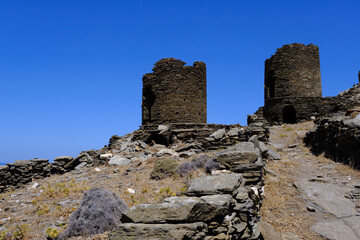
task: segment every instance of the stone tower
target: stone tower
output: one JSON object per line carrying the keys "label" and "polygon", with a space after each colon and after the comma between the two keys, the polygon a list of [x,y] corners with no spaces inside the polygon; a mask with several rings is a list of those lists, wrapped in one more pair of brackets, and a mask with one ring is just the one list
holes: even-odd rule
{"label": "stone tower", "polygon": [[308,119],[317,112],[318,105],[314,104],[314,100],[316,103],[322,96],[319,52],[319,48],[312,44],[306,45],[296,43],[285,45],[277,50],[275,54],[265,61],[265,100],[264,115],[267,120],[271,122],[295,123],[299,121]]}
{"label": "stone tower", "polygon": [[142,120],[142,125],[155,124],[182,123],[206,123],[207,119],[207,105],[206,82],[206,65],[202,62],[194,62],[193,66],[185,66],[186,62],[172,58],[164,58],[154,64],[153,73],[148,73],[143,76]]}

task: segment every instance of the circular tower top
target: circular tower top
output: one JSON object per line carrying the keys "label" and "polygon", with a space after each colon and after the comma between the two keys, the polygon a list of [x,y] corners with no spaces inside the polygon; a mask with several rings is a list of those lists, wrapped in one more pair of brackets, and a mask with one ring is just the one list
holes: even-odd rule
{"label": "circular tower top", "polygon": [[285,45],[278,49],[275,54],[265,61],[265,102],[269,99],[276,98],[299,97],[322,97],[321,80],[320,69],[319,50],[318,46],[311,44],[307,45],[296,43],[293,44]]}

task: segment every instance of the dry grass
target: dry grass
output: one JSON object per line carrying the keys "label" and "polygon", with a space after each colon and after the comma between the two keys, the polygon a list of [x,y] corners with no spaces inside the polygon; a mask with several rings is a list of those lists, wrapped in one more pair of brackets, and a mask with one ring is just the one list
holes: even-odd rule
{"label": "dry grass", "polygon": [[[0,219],[10,217],[6,224],[6,228],[4,232],[0,232],[0,240],[2,235],[6,232],[13,234],[19,234],[19,225],[23,230],[24,235],[21,239],[45,239],[45,232],[49,227],[54,228],[54,223],[59,220],[67,223],[70,214],[76,210],[84,192],[92,187],[96,187],[105,188],[117,194],[120,198],[124,200],[129,207],[139,204],[150,203],[161,203],[165,197],[178,195],[187,188],[186,185],[192,178],[205,174],[203,170],[193,172],[185,177],[180,177],[176,175],[170,178],[166,178],[158,181],[150,179],[150,173],[152,170],[154,161],[151,160],[145,163],[137,162],[130,166],[119,167],[109,166],[100,166],[101,172],[95,171],[95,167],[85,168],[81,174],[72,173],[67,173],[63,175],[57,175],[41,180],[35,180],[41,186],[32,190],[31,184],[24,188],[0,194],[0,199],[4,199],[0,204]],[[83,237],[72,239],[106,239],[106,234],[85,238]],[[66,205],[61,205],[58,203],[67,201],[74,202]],[[9,207],[12,209],[16,208],[16,212],[8,211],[3,210]],[[128,187],[136,191],[133,194],[128,192]],[[63,230],[65,226],[58,226],[59,232]],[[134,170],[127,173],[127,171],[132,166]]]}
{"label": "dry grass", "polygon": [[299,190],[295,188],[293,183],[297,180],[294,173],[298,173],[304,171],[303,167],[306,149],[302,148],[302,139],[306,131],[313,127],[312,121],[299,124],[286,124],[271,128],[271,134],[270,141],[279,144],[284,144],[285,148],[291,144],[298,144],[304,155],[298,158],[290,158],[287,152],[279,152],[281,156],[281,160],[267,163],[266,168],[276,175],[268,174],[265,177],[265,197],[261,211],[264,220],[270,223],[280,233],[284,233],[289,232],[297,235],[302,239],[322,240],[323,238],[311,232],[310,228],[316,221],[312,215],[306,210],[307,204],[300,196]]}
{"label": "dry grass", "polygon": [[264,220],[273,225],[278,232],[283,233],[287,232],[294,233],[302,239],[324,239],[310,232],[310,227],[314,222],[306,211],[306,206],[303,201],[299,196],[299,191],[292,185],[295,180],[292,176],[294,171],[299,167],[298,163],[292,161],[270,162],[266,167],[278,175],[275,177],[269,174],[265,176],[265,197],[261,211]]}

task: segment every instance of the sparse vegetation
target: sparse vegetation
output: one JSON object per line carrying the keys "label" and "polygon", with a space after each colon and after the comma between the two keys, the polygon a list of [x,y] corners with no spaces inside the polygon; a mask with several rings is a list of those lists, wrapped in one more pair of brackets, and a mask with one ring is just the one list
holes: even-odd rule
{"label": "sparse vegetation", "polygon": [[157,160],[154,164],[153,170],[150,174],[151,179],[159,180],[164,178],[173,176],[175,173],[175,171],[178,166],[178,162],[176,160],[169,158],[165,158],[167,159],[163,159]]}
{"label": "sparse vegetation", "polygon": [[68,226],[64,232],[60,234],[58,238],[59,240],[64,239],[75,236],[86,236],[98,234],[111,230],[118,226],[120,224],[120,220],[122,213],[127,209],[127,205],[115,194],[105,189],[93,188],[85,193],[81,203],[79,207],[76,211],[71,214]]}
{"label": "sparse vegetation", "polygon": [[16,230],[14,231],[12,235],[12,239],[17,240],[25,240],[29,239],[27,235],[26,235],[29,230],[29,225],[26,224],[16,225]]}
{"label": "sparse vegetation", "polygon": [[57,238],[59,234],[58,230],[55,228],[51,228],[50,226],[46,231],[46,236],[48,240],[53,240]]}

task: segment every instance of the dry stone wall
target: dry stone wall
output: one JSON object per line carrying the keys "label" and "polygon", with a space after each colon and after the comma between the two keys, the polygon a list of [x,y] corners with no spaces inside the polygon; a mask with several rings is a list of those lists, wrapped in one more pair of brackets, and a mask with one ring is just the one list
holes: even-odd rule
{"label": "dry stone wall", "polygon": [[134,134],[134,140],[140,140],[149,143],[153,142],[161,144],[168,145],[178,141],[190,143],[193,142],[201,143],[202,148],[209,150],[214,150],[234,145],[235,144],[240,141],[248,141],[252,136],[256,135],[259,141],[266,142],[269,136],[269,126],[260,122],[254,122],[246,126],[241,126],[238,124],[233,125],[215,124],[191,124],[193,123],[184,124],[150,125],[144,126]]}
{"label": "dry stone wall", "polygon": [[172,58],[165,58],[158,61],[153,68],[153,73],[148,73],[143,76],[143,88],[142,111],[142,125],[153,124],[178,123],[206,123],[207,119],[206,92],[206,65],[202,62],[194,62],[193,66],[185,66],[185,62]]}
{"label": "dry stone wall", "polygon": [[[249,142],[241,142],[215,156],[214,160],[226,166],[227,170],[221,171],[220,175],[205,176],[194,179],[183,196],[166,198],[162,204],[146,204],[136,205],[123,214],[121,225],[110,233],[108,237],[109,240],[146,239],[172,239],[176,240],[185,239],[204,239],[208,240],[235,239],[261,239],[258,223],[260,219],[259,210],[261,206],[263,195],[263,187],[262,175],[263,167],[262,154],[266,152],[255,139],[255,143]],[[258,181],[249,181],[249,176],[245,176],[245,173],[258,174]]]}
{"label": "dry stone wall", "polygon": [[360,119],[355,119],[345,116],[336,116],[338,117],[324,118],[318,121],[314,129],[308,132],[304,140],[305,144],[310,147],[313,152],[318,155],[325,153],[325,156],[337,162],[348,164],[356,168],[360,169]]}
{"label": "dry stone wall", "polygon": [[39,179],[50,176],[50,165],[48,159],[34,159],[30,160],[19,160],[14,163],[9,163],[5,165],[0,166],[0,193],[6,190],[11,189],[15,187],[20,187],[27,183],[32,181],[32,179]]}

